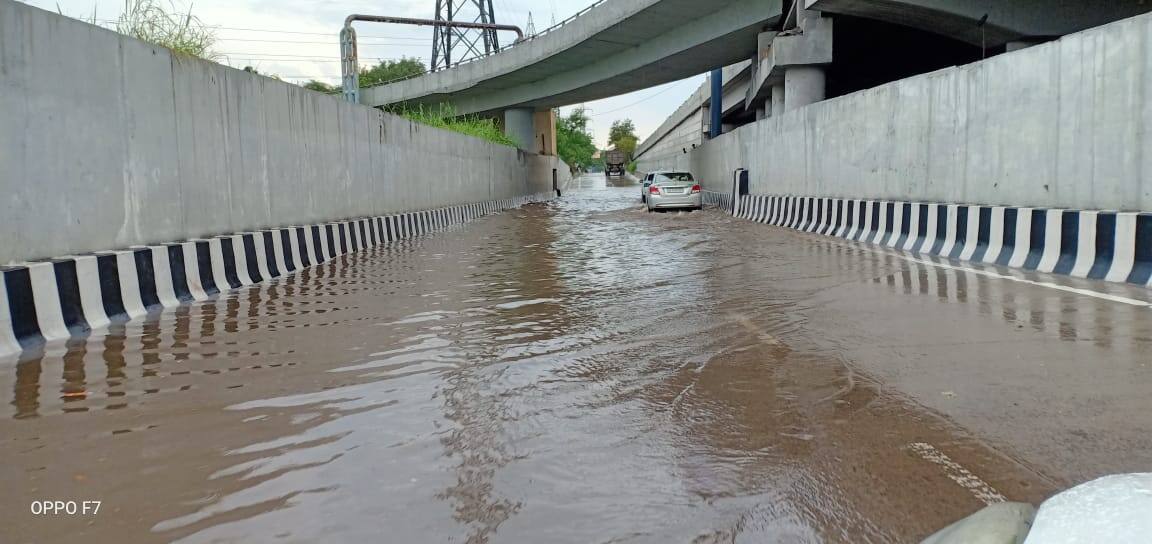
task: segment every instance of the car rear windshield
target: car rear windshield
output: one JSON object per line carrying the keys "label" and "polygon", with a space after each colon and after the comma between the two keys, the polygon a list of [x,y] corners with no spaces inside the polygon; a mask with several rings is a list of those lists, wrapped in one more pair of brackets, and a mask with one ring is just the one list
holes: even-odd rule
{"label": "car rear windshield", "polygon": [[672,173],[666,173],[658,175],[658,181],[690,182],[694,180],[690,173],[682,172],[676,172]]}

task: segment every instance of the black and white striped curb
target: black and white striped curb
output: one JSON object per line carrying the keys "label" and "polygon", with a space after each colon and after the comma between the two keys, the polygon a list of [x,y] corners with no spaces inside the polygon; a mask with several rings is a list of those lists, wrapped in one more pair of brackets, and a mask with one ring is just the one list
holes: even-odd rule
{"label": "black and white striped curb", "polygon": [[726,208],[738,217],[782,227],[948,258],[1107,281],[1152,286],[1152,213],[1075,210],[882,201],[811,197],[747,195],[733,203],[731,194],[707,192],[705,203]]}
{"label": "black and white striped curb", "polygon": [[72,256],[0,268],[0,354],[14,353],[49,340],[66,338],[109,324],[113,319],[139,317],[158,307],[173,307],[182,303],[203,300],[221,292],[279,277],[329,260],[341,255],[398,240],[411,238],[506,209],[554,198],[552,192],[534,195],[406,213],[307,226],[294,226],[158,245]]}

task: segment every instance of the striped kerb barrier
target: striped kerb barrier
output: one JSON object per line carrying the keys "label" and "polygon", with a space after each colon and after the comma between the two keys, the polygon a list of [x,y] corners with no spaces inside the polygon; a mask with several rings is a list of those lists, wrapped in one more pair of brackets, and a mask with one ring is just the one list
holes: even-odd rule
{"label": "striped kerb barrier", "polygon": [[139,317],[154,309],[207,299],[218,293],[272,279],[333,259],[337,256],[391,242],[411,238],[495,212],[553,198],[550,193],[316,225],[287,227],[219,236],[213,238],[71,256],[0,268],[0,354],[14,353],[49,340],[66,338],[108,325],[112,320]]}
{"label": "striped kerb barrier", "polygon": [[1152,213],[1074,210],[886,201],[814,197],[747,195],[734,204],[731,194],[705,192],[705,203],[727,209],[737,217],[811,233],[832,236],[914,252],[948,258],[1107,281],[1152,286]]}

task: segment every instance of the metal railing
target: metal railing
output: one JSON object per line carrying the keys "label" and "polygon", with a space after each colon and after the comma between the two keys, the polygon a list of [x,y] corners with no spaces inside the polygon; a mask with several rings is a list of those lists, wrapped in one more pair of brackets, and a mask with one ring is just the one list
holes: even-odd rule
{"label": "metal railing", "polygon": [[[522,39],[510,44],[501,47],[487,54],[470,58],[466,60],[458,62],[449,68],[454,68],[487,58],[491,56],[499,54],[513,48],[530,42],[537,38],[559,29],[609,0],[596,0],[594,3],[582,9],[575,14],[535,34],[526,36]],[[382,82],[371,87],[378,87],[423,76],[433,72],[424,72],[426,73],[412,74]],[[443,71],[443,69],[437,71]]]}

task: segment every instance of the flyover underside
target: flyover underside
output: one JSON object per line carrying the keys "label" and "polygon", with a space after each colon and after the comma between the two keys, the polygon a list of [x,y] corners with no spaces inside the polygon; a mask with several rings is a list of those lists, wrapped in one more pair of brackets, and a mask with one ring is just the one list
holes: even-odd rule
{"label": "flyover underside", "polygon": [[[613,96],[689,77],[716,67],[747,59],[755,54],[757,34],[766,26],[775,23],[781,16],[781,0],[735,0],[704,3],[681,0],[663,0],[614,23],[567,48],[500,72],[500,66],[509,64],[507,55],[528,54],[531,47],[545,47],[539,44],[528,43],[486,60],[386,86],[364,90],[364,103],[376,106],[402,102],[414,104],[452,102],[460,113],[482,113],[499,111],[509,107],[531,107],[542,109]],[[493,76],[482,74],[486,63],[490,63]],[[554,39],[548,35],[540,40],[563,39],[563,28]]]}
{"label": "flyover underside", "polygon": [[[518,106],[545,109],[623,94],[690,77],[707,71],[719,65],[725,65],[747,59],[755,54],[755,39],[759,26],[745,28],[714,41],[703,44],[691,50],[666,57],[658,62],[648,64],[573,90],[514,104]],[[466,110],[471,103],[477,109],[483,107],[483,98],[453,102],[463,104]]]}
{"label": "flyover underside", "polygon": [[[999,46],[1010,41],[1033,37],[1041,38],[1061,36],[1147,12],[1152,9],[1152,4],[1144,0],[1022,0],[989,2],[985,0],[805,0],[807,8],[830,14],[847,15],[889,22],[938,33],[976,45]],[[986,16],[986,23],[980,22]]]}

